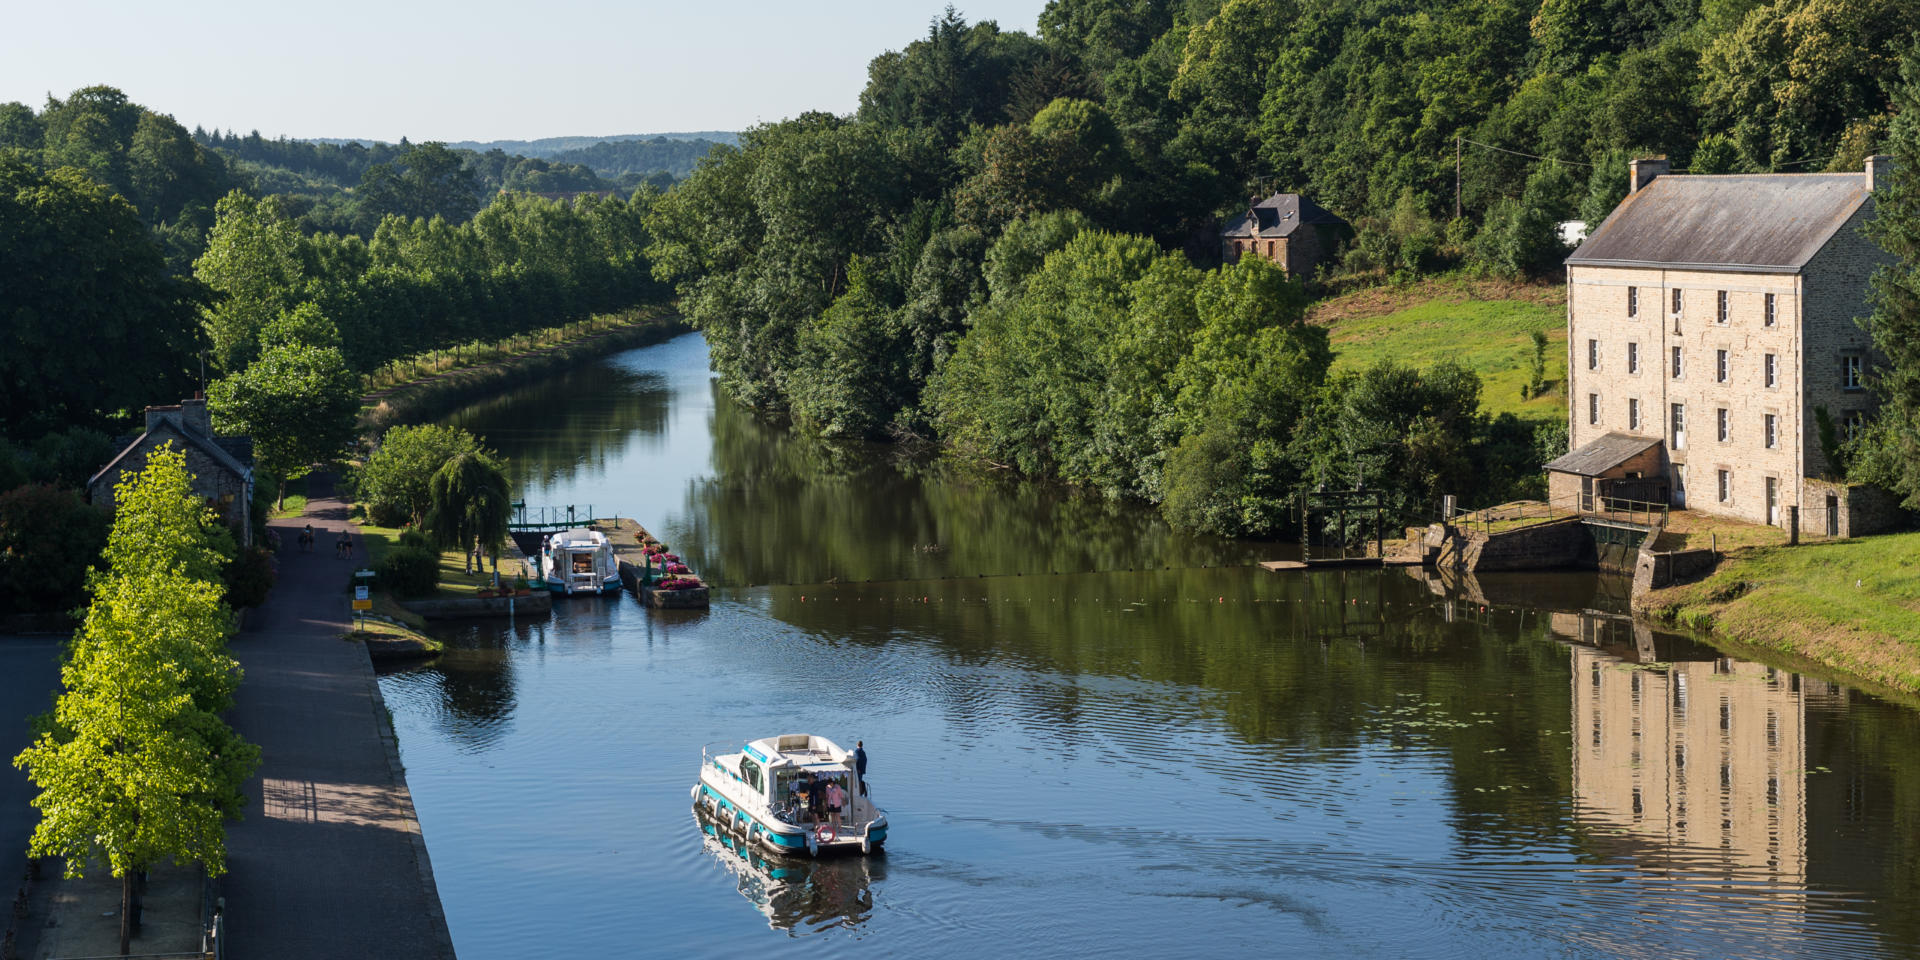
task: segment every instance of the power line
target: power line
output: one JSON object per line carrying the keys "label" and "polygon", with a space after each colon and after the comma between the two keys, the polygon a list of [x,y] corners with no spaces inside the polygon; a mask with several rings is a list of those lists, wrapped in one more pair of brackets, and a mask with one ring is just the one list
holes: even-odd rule
{"label": "power line", "polygon": [[1457,138],[1462,142],[1497,151],[1527,158],[1590,168],[1596,165],[1589,163],[1566,160],[1521,152],[1465,138]]}

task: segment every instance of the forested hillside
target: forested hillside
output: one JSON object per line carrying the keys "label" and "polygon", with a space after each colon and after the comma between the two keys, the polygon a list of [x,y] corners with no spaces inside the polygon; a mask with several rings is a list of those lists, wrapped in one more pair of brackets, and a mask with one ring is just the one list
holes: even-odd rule
{"label": "forested hillside", "polygon": [[[748,131],[660,201],[649,220],[656,275],[677,285],[685,310],[706,332],[729,391],[828,434],[935,437],[966,455],[1159,503],[1179,523],[1240,534],[1278,531],[1294,491],[1319,482],[1386,487],[1403,517],[1421,516],[1443,492],[1492,499],[1536,485],[1540,453],[1565,442],[1552,428],[1479,415],[1477,375],[1447,364],[1419,372],[1388,363],[1333,375],[1326,339],[1300,320],[1312,292],[1461,267],[1509,275],[1550,271],[1564,255],[1553,222],[1604,217],[1624,193],[1628,157],[1655,152],[1692,171],[1855,170],[1887,135],[1899,59],[1913,49],[1918,0],[1727,2],[1376,0],[1054,0],[1033,37],[947,12],[919,40],[875,58],[855,116],[809,114]],[[1355,224],[1358,236],[1321,275],[1289,281],[1256,263],[1218,269],[1220,221],[1270,190],[1301,191]]]}

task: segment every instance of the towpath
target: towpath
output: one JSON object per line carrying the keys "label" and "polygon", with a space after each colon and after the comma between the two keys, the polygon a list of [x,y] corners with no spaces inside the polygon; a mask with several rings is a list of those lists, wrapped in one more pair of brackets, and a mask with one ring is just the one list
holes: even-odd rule
{"label": "towpath", "polygon": [[[347,580],[366,561],[356,534],[356,560],[338,559],[334,546],[348,514],[325,480],[315,476],[305,518],[273,522],[282,540],[277,587],[231,646],[246,673],[229,720],[238,732],[262,748],[261,769],[249,786],[246,819],[229,827],[229,873],[225,880],[229,945],[239,955],[293,960],[353,956],[453,957],[453,948],[384,704],[364,648],[339,638],[349,624]],[[312,522],[318,534],[313,553],[301,553],[297,536],[303,522]]]}

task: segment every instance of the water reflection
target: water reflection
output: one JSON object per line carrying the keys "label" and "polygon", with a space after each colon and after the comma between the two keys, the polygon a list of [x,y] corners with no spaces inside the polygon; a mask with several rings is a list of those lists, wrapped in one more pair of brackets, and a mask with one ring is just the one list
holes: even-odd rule
{"label": "water reflection", "polygon": [[868,920],[874,908],[873,884],[885,878],[885,856],[836,858],[820,860],[769,858],[761,849],[696,807],[693,812],[704,837],[703,846],[708,856],[734,877],[738,891],[766,917],[770,927],[803,935],[831,927],[854,928]]}

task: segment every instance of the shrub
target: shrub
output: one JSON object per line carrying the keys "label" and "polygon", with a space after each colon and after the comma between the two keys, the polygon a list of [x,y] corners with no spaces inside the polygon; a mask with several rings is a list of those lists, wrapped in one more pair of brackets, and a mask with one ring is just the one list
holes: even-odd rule
{"label": "shrub", "polygon": [[433,545],[427,536],[416,528],[408,527],[400,532],[398,539],[398,545],[402,547],[415,547],[423,549],[432,549]]}
{"label": "shrub", "polygon": [[0,493],[0,611],[26,613],[53,612],[75,608],[86,603],[86,573],[106,544],[109,521],[105,512],[86,505],[76,491],[35,484]]}
{"label": "shrub", "polygon": [[272,553],[269,549],[257,547],[242,552],[228,563],[225,572],[227,591],[227,602],[234,608],[255,607],[264,603],[275,582],[276,572]]}
{"label": "shrub", "polygon": [[418,597],[433,593],[439,581],[439,554],[431,549],[409,545],[398,547],[387,554],[380,564],[378,575],[380,585],[400,597]]}

